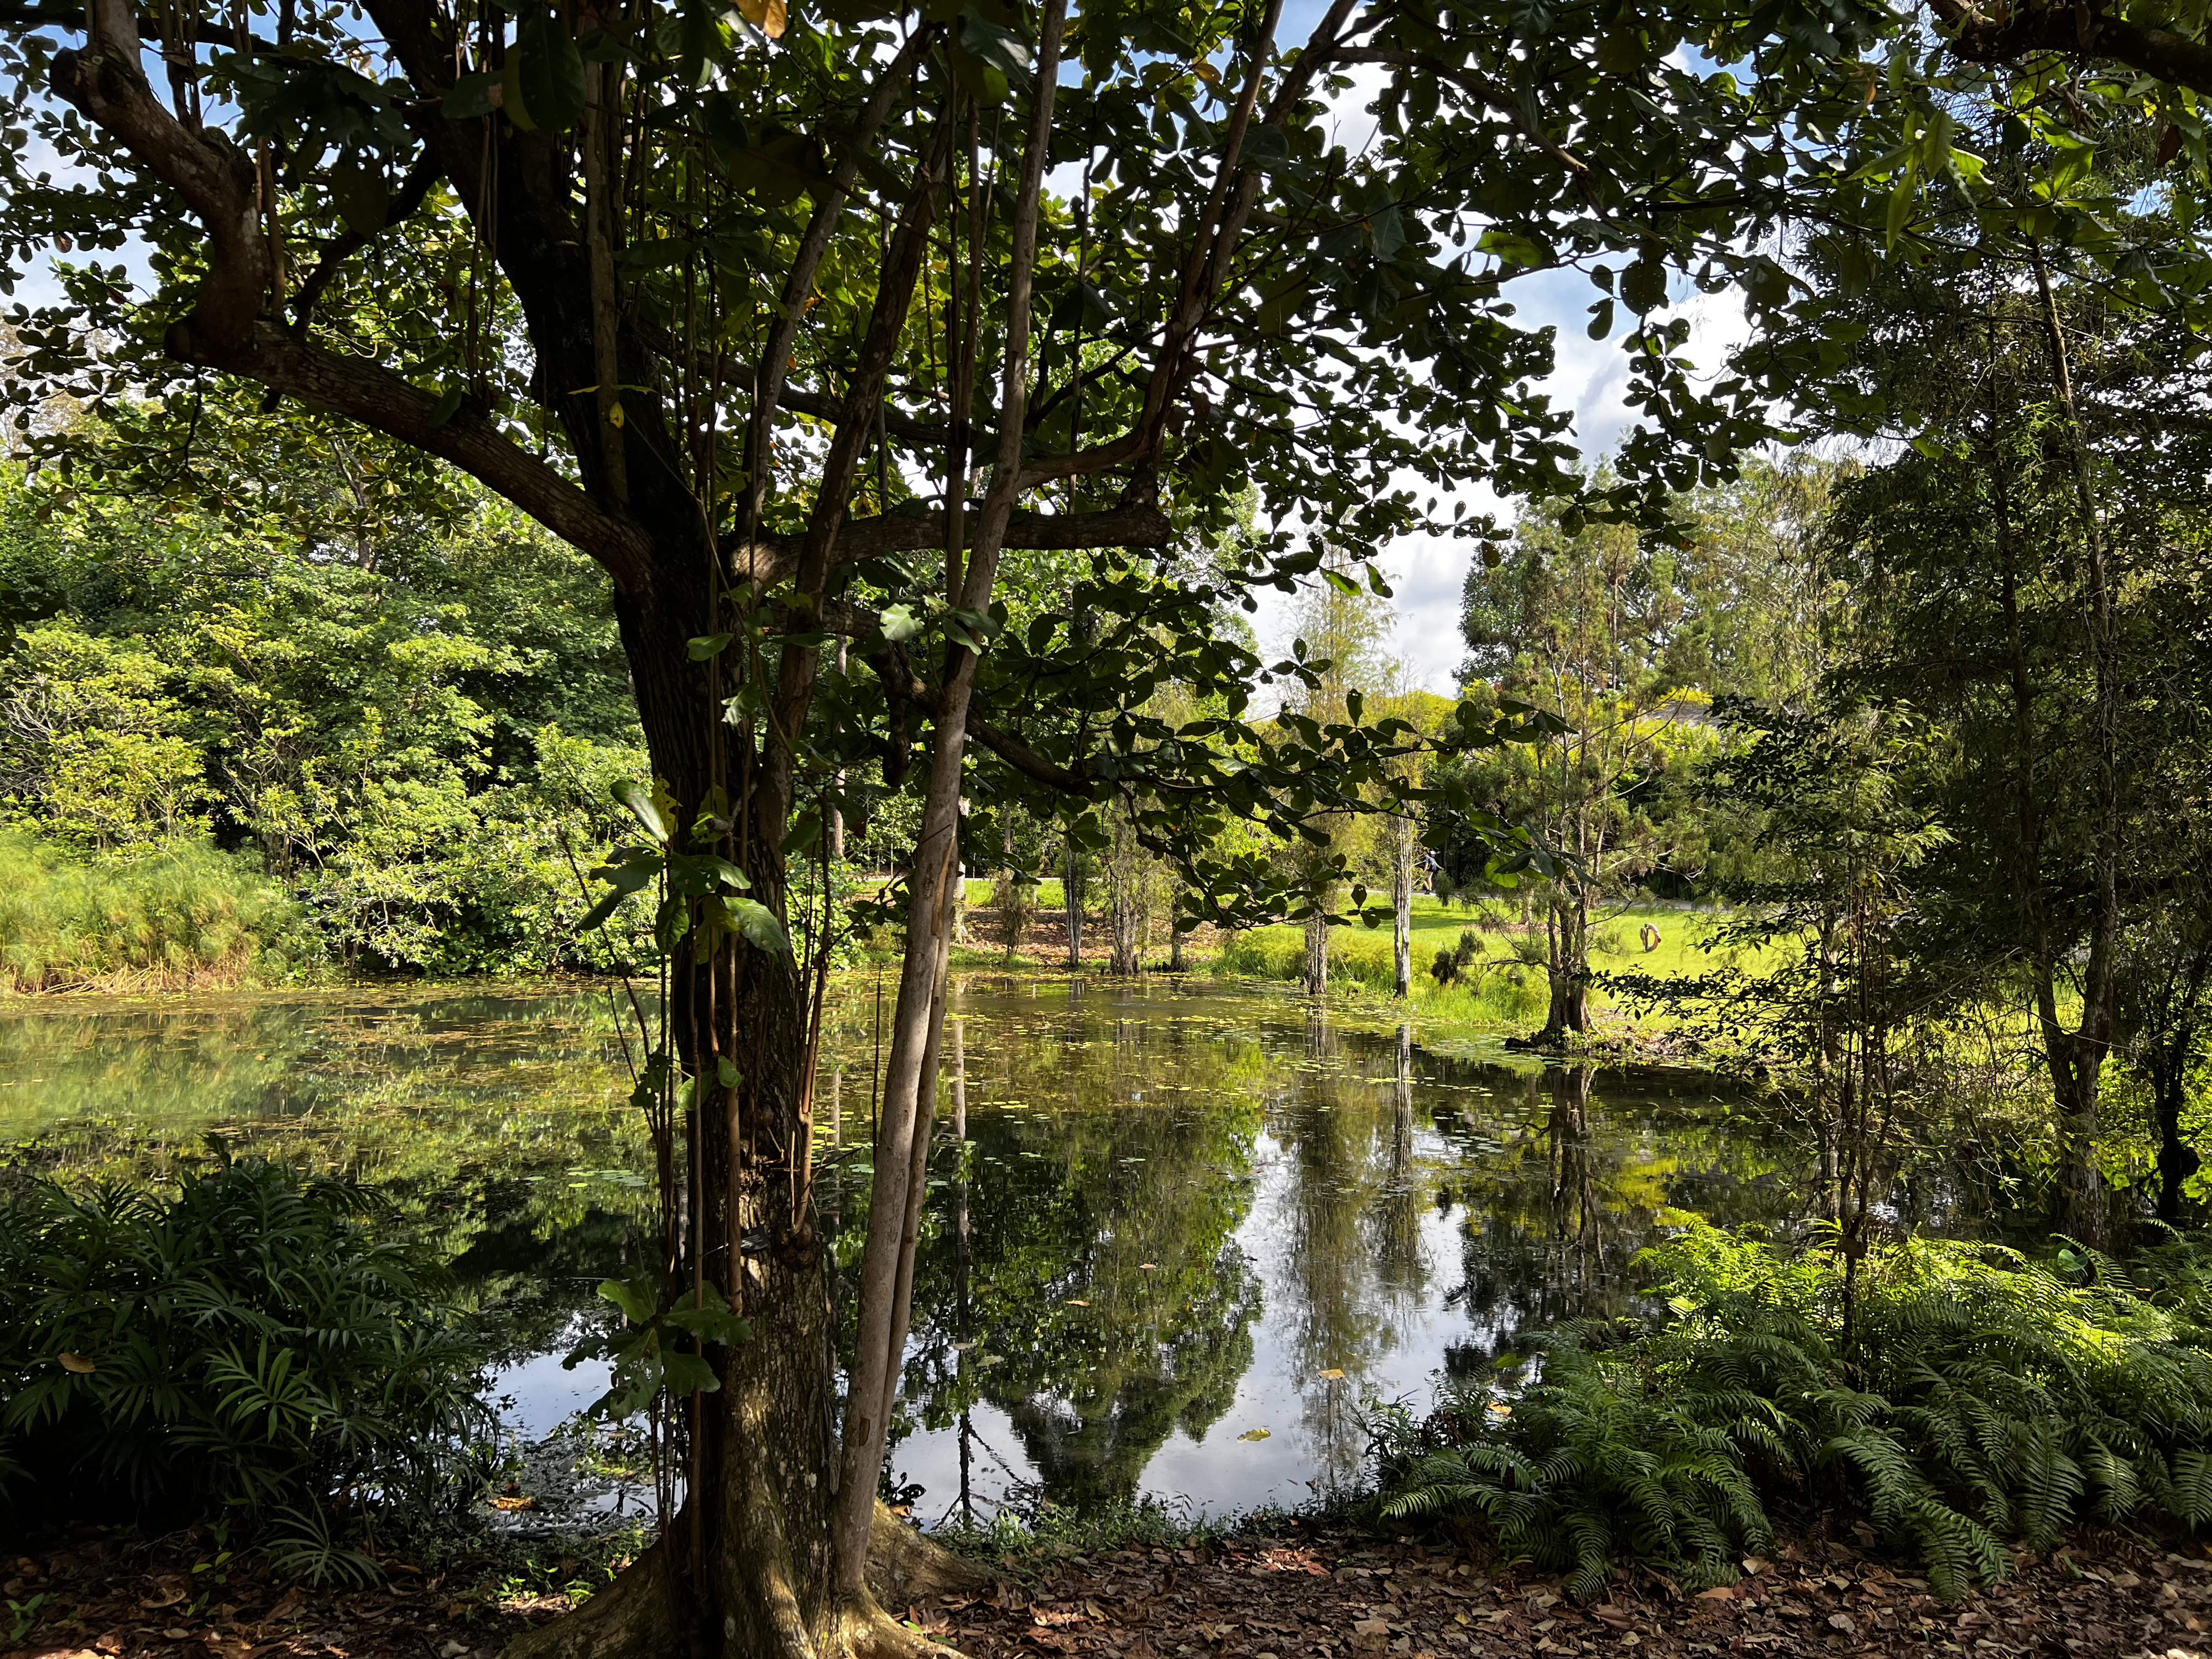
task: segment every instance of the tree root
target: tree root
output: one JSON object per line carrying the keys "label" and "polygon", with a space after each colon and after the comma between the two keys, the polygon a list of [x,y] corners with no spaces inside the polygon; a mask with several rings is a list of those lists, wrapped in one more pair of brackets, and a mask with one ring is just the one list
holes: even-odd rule
{"label": "tree root", "polygon": [[[753,1631],[768,1632],[773,1651],[745,1654],[743,1659],[959,1659],[957,1650],[932,1641],[886,1611],[945,1594],[988,1592],[998,1583],[995,1575],[939,1547],[878,1504],[866,1571],[867,1594],[809,1629],[792,1593],[787,1573],[763,1570],[763,1556],[781,1556],[774,1545],[756,1553],[750,1565],[731,1576],[749,1586],[754,1604]],[[658,1542],[575,1611],[515,1637],[501,1659],[663,1659],[695,1651],[690,1633],[679,1627],[668,1577],[669,1558]]]}

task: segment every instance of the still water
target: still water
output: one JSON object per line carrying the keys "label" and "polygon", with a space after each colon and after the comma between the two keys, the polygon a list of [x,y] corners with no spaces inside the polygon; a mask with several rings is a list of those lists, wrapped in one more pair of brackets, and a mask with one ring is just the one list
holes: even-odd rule
{"label": "still water", "polygon": [[[1628,1297],[1630,1258],[1690,1211],[1722,1223],[1791,1219],[1802,1210],[1793,1152],[1758,1132],[1719,1085],[1694,1073],[1541,1067],[1486,1039],[1318,1012],[1279,990],[968,978],[953,996],[893,1474],[927,1523],[1038,1495],[1082,1508],[1151,1494],[1215,1512],[1298,1500],[1357,1476],[1364,1445],[1358,1413],[1365,1395],[1426,1401],[1437,1372],[1490,1366],[1516,1331]],[[517,1430],[541,1434],[598,1392],[594,1378],[558,1366],[601,1278],[635,1270],[650,1206],[646,1150],[605,1001],[586,993],[360,992],[165,1002],[11,1004],[0,1015],[0,1164],[12,1170],[149,1179],[202,1152],[206,1136],[387,1183],[411,1229],[449,1259],[501,1342],[499,1386]],[[865,1213],[877,1019],[872,979],[847,982],[825,1051],[824,1210],[849,1266]]]}

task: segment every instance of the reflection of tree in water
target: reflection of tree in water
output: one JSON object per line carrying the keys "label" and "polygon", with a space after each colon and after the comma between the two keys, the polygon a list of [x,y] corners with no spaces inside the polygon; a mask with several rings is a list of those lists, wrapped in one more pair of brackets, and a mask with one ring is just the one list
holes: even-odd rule
{"label": "reflection of tree in water", "polygon": [[[1519,1109],[1439,1110],[1438,1127],[1460,1153],[1455,1178],[1437,1197],[1441,1208],[1462,1208],[1463,1280],[1446,1298],[1468,1312],[1474,1330],[1449,1356],[1454,1369],[1478,1369],[1508,1347],[1516,1333],[1574,1316],[1626,1310],[1636,1299],[1632,1258],[1666,1235],[1668,1210],[1694,1208],[1719,1224],[1789,1218],[1798,1208],[1765,1150],[1740,1126],[1720,1129],[1685,1111],[1658,1121],[1663,1103],[1605,1106],[1597,1102],[1593,1067],[1565,1065],[1519,1074],[1501,1066],[1468,1068],[1468,1090]],[[1623,1076],[1609,1087],[1631,1102],[1640,1091]]]}
{"label": "reflection of tree in water", "polygon": [[1302,1425],[1322,1486],[1347,1486],[1359,1475],[1366,1442],[1357,1420],[1360,1380],[1399,1342],[1401,1322],[1423,1306],[1427,1270],[1419,1243],[1425,1176],[1417,1162],[1410,1030],[1378,1054],[1371,1042],[1356,1045],[1357,1059],[1379,1059],[1390,1069],[1380,1079],[1354,1069],[1329,1026],[1325,1009],[1309,1010],[1300,1079],[1269,1114],[1269,1130],[1281,1148],[1286,1178],[1279,1202],[1287,1309],[1302,1389]]}
{"label": "reflection of tree in water", "polygon": [[[1252,1358],[1251,1325],[1260,1311],[1259,1283],[1233,1237],[1249,1206],[1257,1109],[1250,1104],[1251,1045],[1183,1044],[1171,1027],[1092,1012],[1088,1020],[992,1021],[981,1047],[963,1038],[951,1046],[951,1107],[932,1169],[941,1170],[916,1267],[914,1340],[904,1375],[904,1425],[958,1429],[963,1480],[976,1459],[1016,1451],[975,1443],[970,1408],[986,1401],[1005,1410],[1042,1485],[1056,1501],[1085,1507],[1133,1497],[1143,1468],[1177,1426],[1198,1438],[1225,1412]],[[932,1493],[927,1508],[941,1514],[966,1494]]]}

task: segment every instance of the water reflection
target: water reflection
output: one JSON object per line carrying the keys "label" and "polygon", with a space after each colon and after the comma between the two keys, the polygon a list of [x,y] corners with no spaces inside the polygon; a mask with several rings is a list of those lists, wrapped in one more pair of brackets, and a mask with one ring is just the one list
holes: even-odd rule
{"label": "water reflection", "polygon": [[[1712,1112],[1713,1087],[1698,1078],[1544,1069],[1482,1044],[1449,1053],[1425,1048],[1411,1026],[1359,1024],[1281,996],[969,981],[956,1000],[894,1471],[930,1522],[1039,1494],[1081,1507],[1155,1492],[1216,1510],[1300,1499],[1359,1474],[1363,1395],[1424,1396],[1438,1369],[1490,1364],[1523,1326],[1617,1304],[1630,1293],[1629,1260],[1686,1207],[1728,1221],[1795,1213],[1776,1149]],[[856,1244],[857,1202],[842,1217],[848,1249]]]}
{"label": "water reflection", "polygon": [[[952,997],[894,1472],[930,1522],[1038,1493],[1082,1508],[1157,1492],[1215,1510],[1300,1499],[1359,1473],[1363,1395],[1425,1397],[1437,1370],[1491,1364],[1520,1330],[1628,1297],[1631,1258],[1685,1209],[1729,1222],[1798,1214],[1790,1153],[1716,1108],[1713,1087],[1693,1076],[1546,1068],[1405,1024],[1355,1020],[1269,991],[970,979]],[[15,1168],[159,1175],[216,1130],[247,1146],[391,1182],[410,1223],[499,1320],[520,1419],[541,1431],[577,1401],[580,1381],[544,1363],[645,1237],[647,1157],[604,1005],[595,995],[435,992],[34,1007],[0,1018],[0,1160]],[[872,975],[844,984],[825,1054],[822,1205],[848,1275],[864,1227],[879,1049]]]}

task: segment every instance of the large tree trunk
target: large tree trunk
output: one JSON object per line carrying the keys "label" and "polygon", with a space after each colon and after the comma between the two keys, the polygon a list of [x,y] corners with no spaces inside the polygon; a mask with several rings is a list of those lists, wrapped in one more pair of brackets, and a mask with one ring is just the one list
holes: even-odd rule
{"label": "large tree trunk", "polygon": [[1328,924],[1325,896],[1316,896],[1315,909],[1304,923],[1304,988],[1308,994],[1318,997],[1326,992],[1328,979]]}
{"label": "large tree trunk", "polygon": [[[578,1612],[516,1639],[507,1659],[639,1659],[674,1651],[828,1659],[836,1655],[919,1654],[928,1645],[887,1617],[868,1589],[840,1583],[830,1517],[836,1491],[837,1372],[824,1238],[805,1182],[807,1015],[805,989],[792,957],[733,944],[720,962],[675,977],[671,1035],[684,1070],[713,1077],[712,1055],[734,1055],[743,1068],[738,1089],[705,1088],[706,1108],[684,1127],[692,1165],[684,1186],[693,1218],[680,1278],[701,1272],[753,1326],[752,1340],[709,1354],[723,1382],[719,1392],[696,1397],[698,1432],[684,1475],[688,1498],[666,1535]],[[618,613],[653,767],[689,817],[717,781],[708,670],[688,657],[708,579],[700,569],[701,599],[657,590],[649,604],[618,599]],[[775,784],[776,769],[755,763],[752,788],[724,848],[751,877],[753,896],[781,912],[785,896],[780,846],[791,805]],[[889,1520],[869,1541],[884,1588],[958,1571],[949,1558]],[[679,569],[689,537],[673,537],[665,553]]]}

